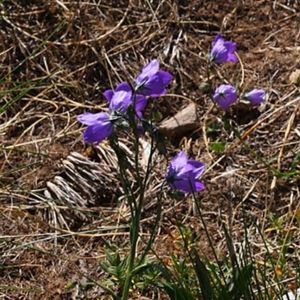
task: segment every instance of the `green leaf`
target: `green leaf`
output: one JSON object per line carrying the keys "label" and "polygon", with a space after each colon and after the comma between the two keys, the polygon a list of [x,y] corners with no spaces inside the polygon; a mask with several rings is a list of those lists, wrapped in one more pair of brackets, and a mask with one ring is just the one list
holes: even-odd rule
{"label": "green leaf", "polygon": [[226,143],[224,142],[214,142],[210,144],[210,148],[213,152],[218,153],[223,153],[225,149],[226,145]]}
{"label": "green leaf", "polygon": [[169,283],[165,282],[163,284],[162,282],[162,287],[168,295],[169,296],[171,300],[195,300],[191,293],[186,289],[182,287],[180,287],[173,283]]}
{"label": "green leaf", "polygon": [[209,134],[218,133],[221,129],[221,127],[219,123],[215,122],[210,122],[212,123],[208,124],[207,130],[207,134]]}
{"label": "green leaf", "polygon": [[163,116],[159,110],[157,109],[153,109],[152,111],[151,118],[152,116],[152,121],[155,123],[160,122],[162,120]]}
{"label": "green leaf", "polygon": [[200,259],[198,253],[195,251],[193,251],[193,256],[195,268],[195,270],[200,286],[200,287],[202,294],[204,300],[209,300],[214,299],[213,294],[213,289],[211,285],[210,275],[205,265]]}

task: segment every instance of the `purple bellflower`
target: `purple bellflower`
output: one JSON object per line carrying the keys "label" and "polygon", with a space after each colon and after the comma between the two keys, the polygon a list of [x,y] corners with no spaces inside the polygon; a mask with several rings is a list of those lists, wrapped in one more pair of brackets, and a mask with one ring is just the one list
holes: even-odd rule
{"label": "purple bellflower", "polygon": [[[126,82],[122,82],[117,86],[115,90],[110,89],[105,91],[103,94],[107,101],[111,106],[111,101],[115,93],[118,92],[123,91],[130,92],[132,96],[132,89],[130,85]],[[135,105],[135,107],[136,115],[140,118],[142,118],[142,112],[146,106],[147,105],[147,101],[144,95],[135,95],[133,96],[132,97],[132,103],[130,103]]]}
{"label": "purple bellflower", "polygon": [[88,143],[94,144],[95,143],[99,143],[103,140],[111,135],[113,131],[113,126],[110,115],[109,113],[102,112],[98,113],[85,113],[78,116],[77,115],[77,120],[81,123],[88,126],[84,132],[83,137],[85,142]]}
{"label": "purple bellflower", "polygon": [[141,94],[145,96],[149,96],[156,97],[162,95],[166,93],[166,86],[169,84],[173,77],[170,73],[159,69],[159,60],[153,60],[143,68],[141,73],[138,76],[135,81],[136,85],[136,90],[137,94]]}
{"label": "purple bellflower", "polygon": [[234,52],[236,51],[236,43],[229,41],[225,41],[223,37],[219,34],[218,34],[212,43],[212,49],[210,55],[210,60],[216,63],[217,64],[221,64],[227,62],[237,62],[237,57]]}
{"label": "purple bellflower", "polygon": [[216,89],[213,96],[213,100],[224,110],[227,110],[232,104],[236,102],[237,98],[236,90],[232,85],[228,85],[222,84]]}
{"label": "purple bellflower", "polygon": [[249,100],[252,105],[259,105],[265,100],[266,94],[264,90],[260,89],[253,89],[253,90],[249,92],[244,95],[247,100]]}
{"label": "purple bellflower", "polygon": [[173,158],[168,168],[166,176],[165,175],[166,180],[172,188],[181,191],[185,193],[198,192],[204,190],[204,185],[198,178],[204,171],[204,164],[198,161],[194,160],[189,160],[185,152],[181,151]]}
{"label": "purple bellflower", "polygon": [[110,103],[111,100],[115,92],[123,91],[132,92],[132,89],[130,85],[126,82],[122,82],[114,89],[116,90],[110,89],[105,91],[103,94],[107,101]]}
{"label": "purple bellflower", "polygon": [[[93,114],[94,113],[85,113],[78,116],[77,119],[81,124],[88,125],[83,135],[85,142],[93,144],[99,143],[106,138],[110,136],[113,132],[113,127],[114,123],[121,118],[126,112],[129,106],[133,104],[132,95],[131,90],[127,90],[119,88],[118,90],[110,92],[107,91],[103,94],[109,103],[109,113],[102,112]],[[141,117],[143,108],[146,106],[147,101],[144,96],[141,95],[136,97],[135,102],[135,108],[137,116]]]}

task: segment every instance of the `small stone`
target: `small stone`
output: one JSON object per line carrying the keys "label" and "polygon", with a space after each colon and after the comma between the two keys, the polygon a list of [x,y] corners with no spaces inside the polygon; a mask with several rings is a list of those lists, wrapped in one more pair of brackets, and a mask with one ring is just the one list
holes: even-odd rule
{"label": "small stone", "polygon": [[295,84],[296,85],[300,84],[300,69],[297,69],[291,73],[289,77],[289,80],[291,84]]}
{"label": "small stone", "polygon": [[180,137],[198,128],[199,126],[199,119],[197,113],[197,106],[195,103],[191,103],[186,107],[182,110],[180,111],[174,116],[166,120],[162,121],[162,122],[159,126],[159,130],[164,134],[170,138],[179,137]]}

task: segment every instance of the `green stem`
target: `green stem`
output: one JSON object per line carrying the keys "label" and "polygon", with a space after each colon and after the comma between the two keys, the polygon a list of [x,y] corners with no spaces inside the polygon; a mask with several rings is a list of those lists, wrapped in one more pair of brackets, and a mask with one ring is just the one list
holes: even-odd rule
{"label": "green stem", "polygon": [[[137,129],[135,118],[135,114],[132,114],[131,118],[129,122],[133,130],[134,136],[134,148],[135,156],[134,160],[137,183],[139,190],[138,202],[135,206],[132,218],[132,222],[130,232],[130,243],[131,241],[130,250],[130,255],[129,253],[127,272],[122,294],[122,300],[127,300],[128,298],[129,291],[131,284],[132,276],[132,272],[134,268],[134,265],[136,253],[137,243],[139,235],[139,230],[142,207],[143,202],[146,183],[146,181],[144,185],[140,175],[139,170],[139,135]],[[135,108],[136,95],[134,93],[133,98],[133,107]],[[134,201],[136,203],[135,198]]]}
{"label": "green stem", "polygon": [[[195,202],[195,206],[200,218],[204,228],[205,233],[207,237],[210,247],[211,248],[215,259],[218,265],[222,279],[223,279],[224,283],[226,282],[226,279],[222,269],[222,266],[219,260],[212,241],[205,221],[203,217],[201,209],[198,202],[196,198],[196,196],[192,188],[192,194],[194,202]],[[192,184],[190,182],[191,186],[192,187]]]}
{"label": "green stem", "polygon": [[135,257],[136,253],[136,249],[139,232],[139,230],[140,214],[136,214],[134,220],[132,221],[131,232],[131,246],[129,258],[128,263],[128,267],[122,295],[122,300],[127,300],[128,298],[129,290],[131,285],[132,273],[134,266]]}
{"label": "green stem", "polygon": [[[130,124],[134,134],[134,148],[135,156],[134,160],[136,176],[137,184],[138,188],[139,188],[137,197],[139,201],[134,200],[135,205],[132,219],[132,223],[130,231],[130,238],[131,246],[129,255],[128,259],[128,263],[127,272],[124,284],[122,295],[122,300],[128,300],[129,291],[131,284],[135,262],[135,260],[139,235],[140,222],[144,200],[145,192],[150,174],[151,167],[153,156],[155,149],[153,136],[151,142],[151,151],[149,156],[146,170],[144,180],[141,176],[139,172],[140,167],[139,162],[139,134],[137,129],[136,120],[137,115],[133,114],[129,120],[129,124]],[[143,259],[149,250],[149,243],[151,249],[151,243],[156,235],[153,233],[147,246],[142,256]],[[133,107],[135,107],[136,96],[134,93],[133,98]],[[160,203],[157,204],[160,205]]]}
{"label": "green stem", "polygon": [[163,181],[163,182],[161,185],[157,200],[157,211],[153,229],[150,237],[142,254],[140,260],[142,262],[148,253],[156,237],[156,235],[159,225],[161,217],[162,207],[162,201],[163,189],[165,185],[166,181]]}

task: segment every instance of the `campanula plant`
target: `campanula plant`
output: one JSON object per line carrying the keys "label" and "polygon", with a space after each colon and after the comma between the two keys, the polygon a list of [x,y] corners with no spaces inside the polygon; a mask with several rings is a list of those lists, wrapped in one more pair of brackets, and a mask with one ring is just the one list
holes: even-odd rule
{"label": "campanula plant", "polygon": [[[190,276],[197,276],[199,285],[195,288],[198,300],[200,295],[205,299],[238,299],[242,296],[248,300],[250,281],[252,277],[252,265],[238,266],[235,261],[232,266],[233,270],[232,280],[228,280],[224,275],[222,266],[219,262],[214,246],[201,211],[201,207],[196,198],[195,194],[206,189],[200,178],[204,174],[205,167],[203,163],[189,158],[185,152],[181,151],[172,159],[160,184],[161,189],[157,198],[157,211],[152,225],[153,229],[147,239],[140,235],[140,226],[146,190],[149,183],[149,175],[153,166],[153,152],[159,148],[159,140],[156,136],[157,131],[152,123],[147,121],[145,109],[150,102],[148,97],[158,97],[167,93],[167,87],[174,77],[168,72],[160,69],[160,64],[158,60],[154,59],[144,66],[141,72],[132,83],[122,82],[113,89],[106,90],[103,94],[108,104],[108,112],[84,113],[77,117],[78,121],[87,126],[83,136],[85,142],[94,145],[100,143],[107,137],[119,161],[119,173],[125,195],[131,215],[130,231],[129,235],[130,245],[130,253],[123,259],[117,259],[117,266],[121,268],[121,274],[118,289],[119,293],[115,295],[111,292],[115,299],[128,299],[130,289],[133,284],[133,278],[148,266],[145,262],[146,256],[152,248],[157,232],[163,206],[162,199],[165,183],[172,189],[185,193],[191,193],[211,249],[219,268],[215,274],[210,275],[211,268],[207,268],[198,255],[197,249],[192,248],[186,243],[187,256],[195,273]],[[217,35],[213,42],[208,61],[208,82],[210,86],[210,97],[224,112],[238,101],[240,88],[230,84],[222,84],[214,88],[209,76],[210,69],[227,62],[237,62],[236,43],[231,41],[226,41],[221,35]],[[132,179],[127,177],[127,166],[122,163],[122,156],[126,155],[118,144],[119,129],[125,126],[131,130],[128,134],[129,139],[133,134],[133,152],[134,158],[130,160],[130,170],[135,178],[134,185]],[[139,147],[140,141],[140,135],[139,128],[142,123],[144,132],[148,132],[151,139],[151,149],[145,173],[141,171]],[[183,291],[179,277],[179,285],[177,290],[177,283],[172,286],[167,281],[165,287],[170,293],[171,299],[194,299],[188,285],[187,293],[179,294]],[[263,89],[253,89],[242,96],[253,105],[259,105],[264,101],[266,94]],[[138,240],[143,240],[146,246],[142,249],[143,253],[138,252]],[[169,270],[164,266],[158,270],[159,275],[162,269]],[[217,291],[218,297],[214,297],[215,287]],[[235,253],[230,253],[231,259]],[[229,250],[234,249],[231,244]],[[244,286],[240,285],[243,280]],[[191,298],[186,297],[191,294]]]}
{"label": "campanula plant", "polygon": [[[154,149],[159,148],[158,143],[158,136],[153,126],[152,121],[147,123],[147,121],[144,117],[144,111],[148,103],[148,97],[157,97],[166,93],[166,88],[173,78],[169,72],[160,69],[159,61],[156,59],[145,65],[140,74],[136,78],[133,83],[123,82],[117,85],[114,90],[110,89],[106,90],[103,94],[109,106],[108,112],[90,113],[83,113],[77,117],[78,121],[87,126],[84,132],[83,137],[85,142],[91,144],[96,145],[108,137],[110,143],[118,158],[120,178],[122,183],[124,192],[131,212],[130,243],[130,252],[124,265],[126,275],[124,281],[121,283],[122,299],[128,299],[129,291],[132,284],[132,279],[136,265],[136,253],[137,242],[139,238],[139,232],[140,222],[146,187],[148,183],[152,163],[152,156]],[[120,147],[118,143],[119,129],[124,128],[131,129],[133,145],[133,157],[129,160],[133,163],[130,167],[133,171],[137,188],[132,188],[132,179],[127,177],[126,169],[128,165],[124,164],[124,160],[126,160],[126,155]],[[139,160],[140,154],[140,135],[142,131],[149,131],[151,138],[157,140],[152,140],[150,154],[146,173],[142,173]],[[141,258],[141,264],[154,241],[156,230],[156,223],[147,245]],[[191,170],[191,174],[190,178],[194,180],[196,188],[199,189],[199,181],[193,178],[201,172],[198,170]],[[190,162],[190,166],[195,165],[194,169],[199,167],[195,162]],[[139,130],[142,124],[144,126],[143,130]],[[159,222],[159,217],[156,222]]]}

